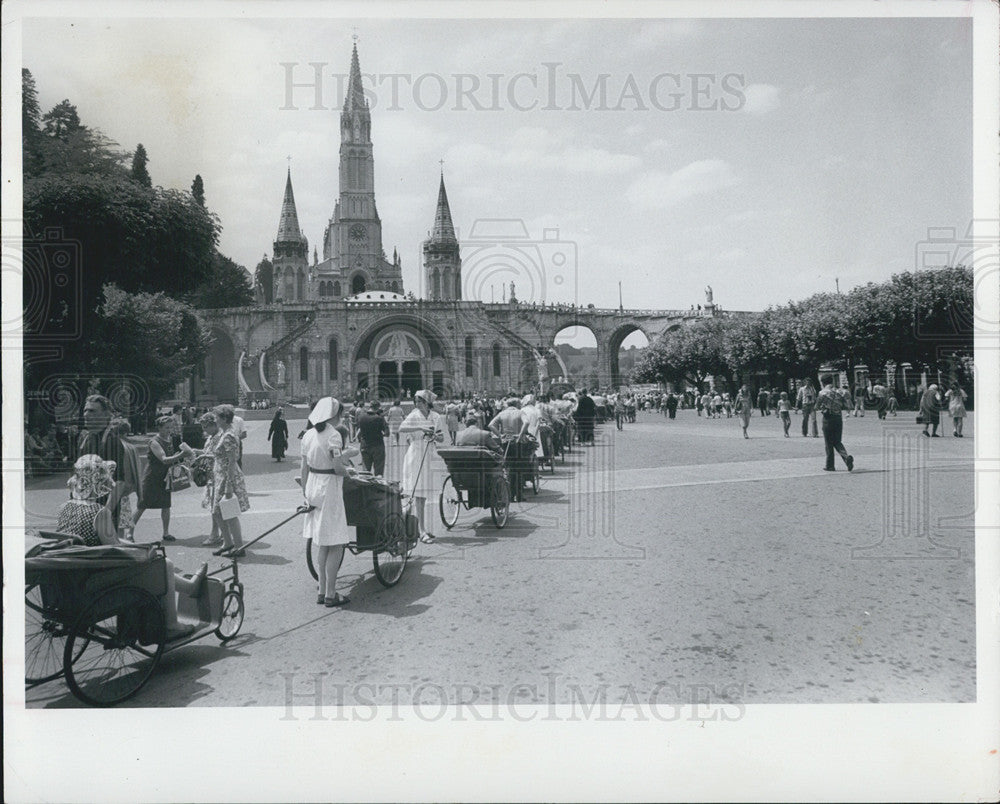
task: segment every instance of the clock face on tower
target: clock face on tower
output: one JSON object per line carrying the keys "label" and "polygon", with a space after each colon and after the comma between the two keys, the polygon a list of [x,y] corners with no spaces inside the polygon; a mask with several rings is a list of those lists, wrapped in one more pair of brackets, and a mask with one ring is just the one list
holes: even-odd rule
{"label": "clock face on tower", "polygon": [[367,238],[367,230],[362,224],[355,224],[350,228],[349,234],[352,241],[357,242],[364,242]]}

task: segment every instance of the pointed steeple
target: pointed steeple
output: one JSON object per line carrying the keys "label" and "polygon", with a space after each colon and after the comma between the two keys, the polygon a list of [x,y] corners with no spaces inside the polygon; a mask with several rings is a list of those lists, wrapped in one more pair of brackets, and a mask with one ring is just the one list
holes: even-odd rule
{"label": "pointed steeple", "polygon": [[304,239],[299,227],[289,168],[286,180],[286,184],[282,206],[278,232],[275,242],[300,242]]}
{"label": "pointed steeple", "polygon": [[367,106],[362,87],[358,53],[356,44],[355,42],[352,52],[349,80],[344,107],[345,112],[357,110],[366,110]]}
{"label": "pointed steeple", "polygon": [[436,241],[457,242],[442,173],[440,179],[439,192],[433,229],[431,233],[431,239]]}

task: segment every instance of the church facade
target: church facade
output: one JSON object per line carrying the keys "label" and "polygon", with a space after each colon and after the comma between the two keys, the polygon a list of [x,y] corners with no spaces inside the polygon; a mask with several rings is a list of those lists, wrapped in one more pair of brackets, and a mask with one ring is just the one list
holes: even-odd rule
{"label": "church facade", "polygon": [[541,388],[566,372],[554,350],[556,335],[569,326],[582,326],[592,331],[598,344],[598,377],[603,386],[621,384],[617,354],[623,339],[639,329],[651,340],[662,332],[717,313],[711,302],[698,310],[628,310],[517,302],[513,292],[500,303],[466,299],[463,295],[461,247],[455,233],[443,173],[440,180],[434,219],[428,239],[422,244],[424,299],[406,293],[398,250],[386,257],[375,194],[375,171],[371,113],[362,91],[357,46],[352,51],[348,89],[340,119],[339,195],[323,236],[322,259],[300,230],[289,169],[272,254],[257,266],[255,278],[256,306],[201,312],[214,338],[211,353],[191,385],[190,397],[199,402],[238,401],[266,397],[276,400],[309,400],[325,394],[390,398],[426,388],[448,395],[480,391],[502,393],[511,388]]}

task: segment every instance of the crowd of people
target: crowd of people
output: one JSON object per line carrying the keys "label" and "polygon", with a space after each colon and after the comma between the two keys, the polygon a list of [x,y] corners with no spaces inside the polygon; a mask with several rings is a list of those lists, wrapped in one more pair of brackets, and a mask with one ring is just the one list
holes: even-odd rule
{"label": "crowd of people", "polygon": [[[302,533],[319,547],[317,603],[334,608],[350,602],[336,592],[336,581],[347,544],[354,538],[344,516],[341,479],[356,471],[351,460],[359,456],[364,472],[384,476],[388,449],[404,447],[400,487],[411,500],[421,542],[434,542],[434,500],[441,488],[433,460],[438,445],[472,446],[500,451],[510,440],[526,442],[537,460],[551,459],[554,448],[572,438],[582,444],[593,444],[595,425],[613,419],[618,430],[636,419],[636,411],[652,411],[674,420],[679,409],[694,409],[704,419],[737,418],[747,439],[752,416],[775,417],[786,437],[790,437],[792,412],[801,414],[801,436],[825,437],[826,471],[835,471],[836,454],[851,472],[855,462],[842,443],[843,415],[865,415],[864,397],[881,417],[898,414],[893,393],[877,383],[868,394],[851,394],[848,388],[835,388],[833,376],[823,376],[819,392],[808,377],[793,392],[762,388],[755,394],[744,384],[734,396],[713,390],[701,392],[569,392],[558,396],[510,393],[501,397],[483,393],[443,400],[427,389],[414,393],[408,413],[401,398],[384,406],[377,400],[346,405],[326,396],[311,408],[301,439],[299,485],[308,508]],[[247,427],[232,405],[225,404],[203,411],[178,406],[158,418],[143,461],[127,419],[117,415],[108,399],[96,393],[85,400],[81,428],[68,428],[62,444],[55,426],[25,433],[28,465],[42,464],[55,469],[72,467],[69,498],[57,512],[57,528],[93,545],[132,542],[137,524],[148,510],[160,511],[160,542],[176,541],[169,528],[172,494],[193,484],[204,488],[202,500],[211,530],[202,545],[215,548],[214,556],[245,556],[239,515],[251,509],[241,462]],[[953,423],[953,437],[962,438],[968,395],[957,382],[944,392],[934,383],[921,393],[918,419],[925,437],[939,437],[940,418],[946,410]],[[273,461],[283,461],[289,444],[288,424],[279,405],[267,432]],[[198,593],[205,568],[187,577],[171,569],[170,594]],[[169,626],[176,631],[176,604],[172,597],[167,609]],[[520,500],[521,482],[512,487],[512,499]]]}

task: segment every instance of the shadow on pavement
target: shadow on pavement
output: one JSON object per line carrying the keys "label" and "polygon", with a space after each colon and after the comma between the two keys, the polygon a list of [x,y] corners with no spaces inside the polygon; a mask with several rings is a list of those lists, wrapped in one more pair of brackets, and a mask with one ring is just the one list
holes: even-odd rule
{"label": "shadow on pavement", "polygon": [[409,617],[421,614],[429,609],[430,605],[415,602],[430,596],[443,580],[440,576],[430,575],[423,570],[424,559],[416,558],[409,561],[401,579],[393,588],[384,588],[373,575],[366,575],[349,589],[347,595],[352,602],[344,608],[344,612],[388,615],[396,618]]}

